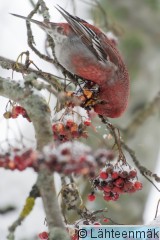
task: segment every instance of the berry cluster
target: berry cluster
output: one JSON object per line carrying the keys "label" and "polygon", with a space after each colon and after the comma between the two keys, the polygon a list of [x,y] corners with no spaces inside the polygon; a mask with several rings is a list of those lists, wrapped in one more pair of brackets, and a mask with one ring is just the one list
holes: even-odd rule
{"label": "berry cluster", "polygon": [[40,162],[44,162],[48,167],[52,171],[54,171],[65,174],[71,174],[73,173],[85,175],[88,174],[94,176],[94,172],[97,166],[94,159],[91,148],[87,146],[80,142],[75,141],[73,142],[67,142],[60,144],[56,149],[54,145],[48,145],[43,148],[42,152],[38,152],[31,149],[27,150],[13,149],[6,153],[0,155],[0,167],[12,170],[19,169],[17,170],[22,171],[28,167],[32,167],[36,171],[38,170]]}
{"label": "berry cluster", "polygon": [[87,174],[91,175],[95,175],[94,174],[96,167],[95,161],[92,153],[91,148],[82,143],[77,141],[72,141],[74,142],[66,142],[59,145],[56,149],[51,145],[47,147],[44,148],[43,153],[44,158],[48,167],[54,171],[65,174],[69,174],[73,173],[85,175]]}
{"label": "berry cluster", "polygon": [[6,169],[14,170],[18,169],[16,170],[22,171],[28,167],[34,167],[35,163],[37,163],[37,153],[32,150],[31,149],[22,151],[23,150],[17,149],[12,149],[12,153],[11,151],[7,153],[2,155],[1,153],[0,158],[0,167],[2,167]]}
{"label": "berry cluster", "polygon": [[31,121],[26,111],[23,107],[19,106],[13,106],[11,111],[7,111],[3,114],[4,118],[8,119],[10,118],[14,119],[21,115],[24,119],[25,117],[30,123]]}
{"label": "berry cluster", "polygon": [[[131,193],[142,189],[142,183],[138,181],[137,180],[137,173],[135,169],[130,167],[129,165],[122,163],[121,166],[119,162],[113,165],[114,164],[108,163],[106,165],[101,171],[99,175],[96,179],[93,180],[93,183],[96,189],[97,189],[104,192],[103,193],[104,200],[108,201],[112,200],[115,201],[119,198],[120,194],[127,193]],[[95,198],[94,193],[92,193],[89,198],[92,202]]]}
{"label": "berry cluster", "polygon": [[85,110],[79,107],[70,108],[72,107],[65,109],[62,110],[55,116],[53,125],[52,126],[53,133],[55,141],[56,140],[60,140],[58,141],[65,142],[73,139],[77,139],[81,137],[87,138],[88,136],[86,130],[87,126],[91,126],[91,122]]}

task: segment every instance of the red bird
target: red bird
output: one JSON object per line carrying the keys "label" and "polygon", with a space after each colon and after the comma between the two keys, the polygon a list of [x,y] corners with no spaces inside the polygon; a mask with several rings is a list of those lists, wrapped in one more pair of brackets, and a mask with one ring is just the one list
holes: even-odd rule
{"label": "red bird", "polygon": [[13,15],[27,20],[36,24],[52,37],[55,43],[55,52],[58,62],[66,69],[73,74],[85,79],[93,82],[99,85],[99,102],[94,106],[94,110],[99,114],[108,117],[115,118],[120,116],[125,110],[128,104],[129,90],[129,77],[127,69],[122,59],[120,54],[114,45],[102,31],[96,27],[77,17],[73,16],[63,9],[60,6],[58,10],[63,16],[68,23],[62,23],[42,22],[24,17],[13,13]]}

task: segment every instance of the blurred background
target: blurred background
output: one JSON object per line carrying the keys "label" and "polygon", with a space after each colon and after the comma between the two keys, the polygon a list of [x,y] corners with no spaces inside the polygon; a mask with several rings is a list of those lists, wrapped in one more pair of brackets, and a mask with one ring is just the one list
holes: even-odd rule
{"label": "blurred background", "polygon": [[[57,12],[54,6],[58,4],[70,12],[101,28],[106,33],[111,32],[118,38],[118,46],[124,58],[129,71],[131,82],[131,88],[130,99],[128,109],[123,116],[111,122],[123,129],[127,129],[129,125],[134,119],[157,95],[160,89],[160,0],[91,0],[53,0],[55,1],[45,0],[50,12],[51,20],[57,22],[63,20],[62,16]],[[143,190],[133,194],[121,196],[117,202],[107,203],[99,198],[96,202],[88,204],[89,209],[97,209],[108,208],[108,217],[112,218],[115,222],[126,224],[146,224],[154,219],[157,204],[160,194],[144,177],[139,174],[139,178],[143,183]],[[24,204],[26,198],[32,186],[36,180],[36,174],[31,170],[26,170],[22,172],[15,171],[13,172],[0,169],[0,174],[1,178],[0,185],[0,240],[5,240],[8,226],[16,219]],[[0,30],[1,34],[0,43],[0,55],[15,61],[20,53],[28,50],[26,32],[25,22],[10,15],[10,12],[26,16],[33,8],[30,0],[6,0],[0,2]],[[134,151],[141,164],[160,175],[160,107],[155,109],[151,116],[144,120],[140,127],[130,135],[124,134],[124,138],[126,142]],[[20,131],[28,138],[34,140],[34,132],[32,124],[21,118],[16,121],[12,119],[7,121],[3,117],[7,101],[5,98],[0,97],[0,142],[3,143],[7,137],[11,139],[15,137],[20,139],[18,135]],[[36,234],[47,229],[44,223],[45,216],[43,210],[42,204],[39,198],[32,213],[16,231],[16,240],[38,239]],[[30,57],[36,64],[39,68],[52,73],[59,74],[55,68],[51,65],[38,58],[34,53],[30,51]],[[45,36],[43,32],[34,25],[33,30],[38,49],[44,52],[44,42]],[[95,118],[95,124],[100,137],[106,131],[99,121]],[[8,71],[0,68],[0,76],[7,77],[12,77],[12,70]],[[84,142],[94,147],[99,146],[93,137]],[[3,214],[2,210],[10,206],[14,209]],[[21,74],[14,73],[14,79],[22,79]],[[51,109],[53,110],[55,101],[51,98]],[[26,145],[30,146],[34,142],[29,141],[25,141]],[[134,166],[131,159],[126,155],[129,162]],[[45,90],[42,94],[47,97]],[[37,19],[43,20],[38,15]],[[160,189],[160,184],[156,184]]]}

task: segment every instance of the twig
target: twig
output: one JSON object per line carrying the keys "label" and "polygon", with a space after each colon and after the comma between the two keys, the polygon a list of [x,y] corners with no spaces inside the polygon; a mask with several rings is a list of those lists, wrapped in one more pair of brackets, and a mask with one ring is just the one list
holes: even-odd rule
{"label": "twig", "polygon": [[[100,120],[101,118],[102,123],[104,123],[110,131],[110,132],[114,138],[115,142],[114,146],[115,145],[116,145],[118,149],[119,155],[119,159],[117,160],[121,161],[120,160],[124,162],[125,163],[126,163],[126,159],[121,146],[121,139],[119,129],[111,124],[108,120],[107,118],[106,120],[103,116],[99,115]],[[118,132],[118,136],[117,134]]]}
{"label": "twig", "polygon": [[16,62],[6,58],[0,56],[0,66],[5,69],[12,69],[14,71],[27,74],[31,73],[35,73],[37,77],[38,77],[44,80],[56,88],[59,88],[57,89],[61,90],[61,85],[57,79],[55,78],[59,78],[59,77],[49,73],[41,71],[38,71],[32,68],[26,68],[26,66],[20,63],[18,63],[18,67],[16,67]]}

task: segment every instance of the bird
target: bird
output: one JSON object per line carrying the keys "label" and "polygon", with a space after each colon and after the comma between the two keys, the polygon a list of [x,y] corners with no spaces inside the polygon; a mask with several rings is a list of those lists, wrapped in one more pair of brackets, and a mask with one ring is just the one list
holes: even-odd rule
{"label": "bird", "polygon": [[105,117],[114,118],[120,117],[125,111],[128,105],[130,86],[130,80],[128,71],[121,55],[117,48],[106,35],[102,30],[80,18],[72,15],[58,5],[56,8],[67,22],[58,23],[46,21],[43,22],[32,19],[16,14],[11,14],[15,16],[26,20],[37,25],[49,35],[51,36],[55,44],[55,54],[58,61],[66,70],[82,79],[93,82],[99,86],[98,101],[93,107],[95,112],[100,115]]}

